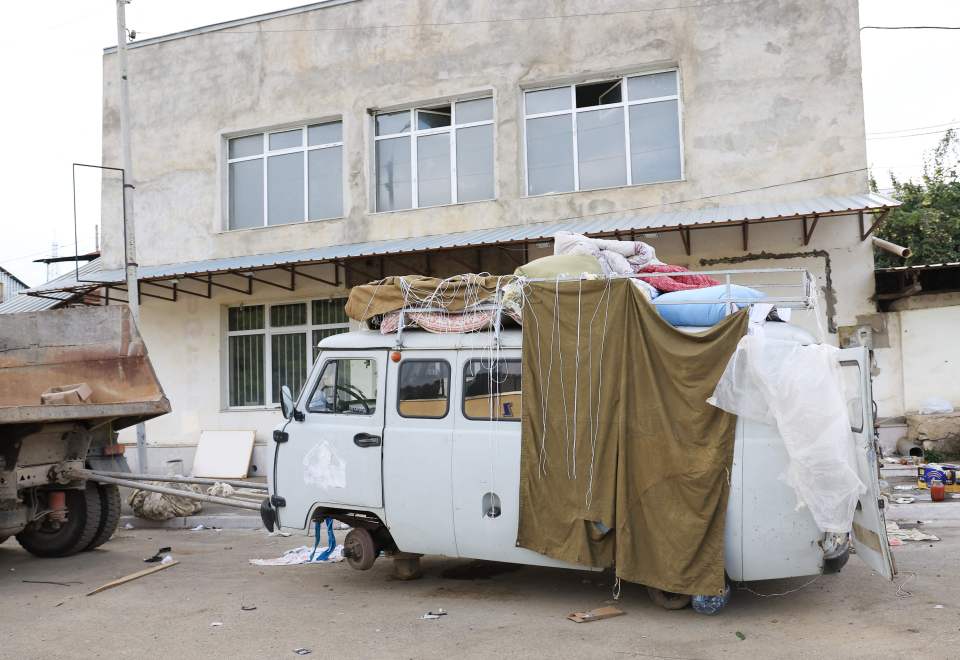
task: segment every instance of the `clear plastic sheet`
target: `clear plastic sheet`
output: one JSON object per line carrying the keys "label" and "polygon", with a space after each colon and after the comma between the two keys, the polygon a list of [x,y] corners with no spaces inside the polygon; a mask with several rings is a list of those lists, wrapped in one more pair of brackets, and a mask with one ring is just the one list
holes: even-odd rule
{"label": "clear plastic sheet", "polygon": [[709,403],[740,417],[775,427],[783,439],[789,458],[788,468],[780,477],[797,492],[799,506],[808,506],[818,527],[824,532],[845,533],[850,531],[859,495],[866,490],[855,469],[855,447],[843,390],[836,348],[826,345],[807,345],[767,339],[759,333],[743,337],[728,364]]}

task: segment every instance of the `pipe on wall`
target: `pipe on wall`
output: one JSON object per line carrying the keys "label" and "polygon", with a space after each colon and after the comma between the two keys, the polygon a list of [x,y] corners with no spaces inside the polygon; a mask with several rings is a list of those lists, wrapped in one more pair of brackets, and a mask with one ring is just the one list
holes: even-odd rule
{"label": "pipe on wall", "polygon": [[872,239],[874,246],[897,256],[905,258],[911,256],[912,252],[910,248],[898,245],[889,241],[873,236]]}

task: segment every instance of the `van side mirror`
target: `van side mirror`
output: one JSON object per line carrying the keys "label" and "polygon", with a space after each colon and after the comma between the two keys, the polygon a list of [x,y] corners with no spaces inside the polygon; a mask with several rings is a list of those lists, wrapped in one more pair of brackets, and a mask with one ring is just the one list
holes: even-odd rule
{"label": "van side mirror", "polygon": [[292,415],[295,411],[294,406],[294,402],[291,390],[288,385],[283,385],[281,388],[280,404],[282,413],[285,419],[290,419]]}

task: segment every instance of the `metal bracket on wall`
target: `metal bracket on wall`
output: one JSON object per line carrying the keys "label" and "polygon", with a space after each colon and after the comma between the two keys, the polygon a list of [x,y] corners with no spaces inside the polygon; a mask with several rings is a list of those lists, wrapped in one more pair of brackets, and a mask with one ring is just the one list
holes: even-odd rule
{"label": "metal bracket on wall", "polygon": [[864,230],[864,213],[862,210],[858,212],[858,216],[861,239],[862,241],[867,239],[882,223],[886,218],[889,212],[889,208],[884,208],[879,215],[875,215],[875,219],[868,229]]}
{"label": "metal bracket on wall", "polygon": [[[806,217],[802,217],[803,239],[804,246],[808,245],[819,220],[819,216],[815,214],[812,217],[812,222],[808,224],[808,220]],[[861,215],[861,223],[862,221],[862,213]],[[862,223],[861,225],[861,233],[862,231]]]}
{"label": "metal bracket on wall", "polygon": [[691,230],[688,228],[680,227],[679,230],[683,244],[685,252],[688,256],[691,255]]}

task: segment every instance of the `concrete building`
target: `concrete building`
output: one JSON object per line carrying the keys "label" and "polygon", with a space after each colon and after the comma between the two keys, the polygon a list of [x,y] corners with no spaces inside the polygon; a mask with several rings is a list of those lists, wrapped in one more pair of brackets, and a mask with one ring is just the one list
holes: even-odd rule
{"label": "concrete building", "polygon": [[[823,294],[822,323],[835,343],[838,331],[875,311],[871,231],[895,201],[868,192],[857,0],[705,2],[682,6],[660,0],[592,2],[439,3],[428,0],[332,0],[132,43],[129,51],[137,252],[143,284],[142,331],[175,412],[146,425],[153,455],[188,454],[203,429],[256,429],[255,464],[260,465],[274,424],[280,383],[302,384],[317,339],[349,327],[340,304],[351,285],[390,274],[450,274],[467,271],[509,272],[525,260],[549,253],[556,228],[650,242],[666,262],[696,268],[804,267],[814,273]],[[98,295],[123,298],[123,239],[119,182],[105,175],[103,189],[103,246],[98,279],[113,283]],[[104,55],[103,164],[120,163],[117,58],[112,47]],[[54,289],[92,291],[76,283]]]}
{"label": "concrete building", "polygon": [[22,291],[29,287],[18,278],[4,268],[0,267],[0,303],[6,302],[14,297]]}

